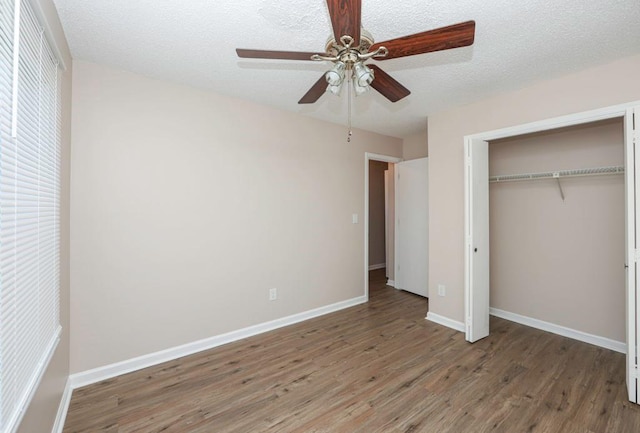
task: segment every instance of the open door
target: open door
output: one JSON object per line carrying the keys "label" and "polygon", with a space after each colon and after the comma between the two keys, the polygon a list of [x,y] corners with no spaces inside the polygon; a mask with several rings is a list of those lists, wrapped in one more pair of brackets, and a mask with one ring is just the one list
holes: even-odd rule
{"label": "open door", "polygon": [[428,298],[428,158],[420,158],[399,163],[395,165],[395,177],[396,223],[395,240],[396,244],[395,253],[395,287],[407,291],[423,296]]}
{"label": "open door", "polygon": [[640,143],[640,107],[628,108],[625,118],[625,211],[626,237],[626,265],[627,321],[627,383],[628,397],[631,402],[640,403],[638,397],[638,360],[640,356],[638,341],[638,321],[637,314],[640,308],[640,301],[638,291],[638,261],[640,257],[640,238],[639,221],[638,202],[636,196],[636,192],[640,191],[640,177],[637,173],[640,169],[640,152],[637,147]]}
{"label": "open door", "polygon": [[467,341],[474,342],[489,335],[489,213],[488,158],[488,142],[477,139],[466,139],[465,144],[465,279],[465,337]]}

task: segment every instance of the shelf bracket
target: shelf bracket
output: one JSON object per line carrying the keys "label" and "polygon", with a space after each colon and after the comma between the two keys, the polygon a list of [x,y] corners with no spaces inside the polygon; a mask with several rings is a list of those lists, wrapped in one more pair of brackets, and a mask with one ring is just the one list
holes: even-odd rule
{"label": "shelf bracket", "polygon": [[560,179],[560,173],[558,172],[554,172],[552,177],[556,179],[560,194],[563,201],[565,201],[565,196],[562,187]]}

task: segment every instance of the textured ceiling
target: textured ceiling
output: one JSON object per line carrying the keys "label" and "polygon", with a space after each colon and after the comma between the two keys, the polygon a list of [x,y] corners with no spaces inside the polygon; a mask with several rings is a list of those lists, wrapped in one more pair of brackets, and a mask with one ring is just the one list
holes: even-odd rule
{"label": "textured ceiling", "polygon": [[[636,0],[491,0],[410,0],[398,1],[362,0],[362,24],[378,42],[472,19],[477,22],[474,46],[376,63],[413,92],[410,96],[393,105],[374,90],[357,98],[353,108],[353,126],[397,137],[410,135],[424,127],[425,117],[445,109],[640,52],[640,2]],[[331,30],[325,0],[55,0],[74,58],[104,64],[154,77],[199,87],[337,123],[346,123],[347,109],[346,91],[339,98],[327,93],[314,105],[301,106],[296,103],[327,68],[326,63],[291,61],[238,59],[234,48],[312,51],[322,51]]]}

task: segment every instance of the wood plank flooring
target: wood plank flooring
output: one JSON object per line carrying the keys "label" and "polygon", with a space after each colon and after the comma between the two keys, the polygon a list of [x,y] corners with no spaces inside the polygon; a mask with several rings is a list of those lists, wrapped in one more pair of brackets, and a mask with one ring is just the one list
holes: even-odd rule
{"label": "wood plank flooring", "polygon": [[640,432],[640,407],[626,401],[624,355],[492,317],[491,336],[472,345],[465,342],[463,334],[426,321],[427,301],[420,297],[385,286],[384,269],[372,272],[369,303],[75,390],[63,432],[185,432],[192,433],[235,432],[404,432],[543,432],[582,433]]}

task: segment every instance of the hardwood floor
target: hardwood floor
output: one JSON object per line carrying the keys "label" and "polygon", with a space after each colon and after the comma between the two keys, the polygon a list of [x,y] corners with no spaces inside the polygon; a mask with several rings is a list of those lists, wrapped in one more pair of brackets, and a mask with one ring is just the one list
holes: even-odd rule
{"label": "hardwood floor", "polygon": [[63,432],[182,432],[197,433],[228,432],[406,432],[560,432],[565,433],[640,432],[640,407],[627,402],[624,379],[625,357],[618,353],[495,318],[491,319],[492,335],[472,345],[465,342],[463,334],[426,321],[427,301],[423,298],[384,286],[384,270],[372,272],[369,303],[75,390]]}

